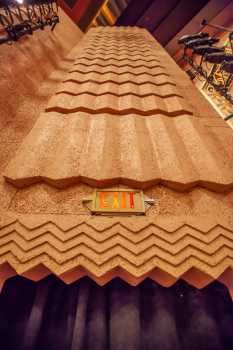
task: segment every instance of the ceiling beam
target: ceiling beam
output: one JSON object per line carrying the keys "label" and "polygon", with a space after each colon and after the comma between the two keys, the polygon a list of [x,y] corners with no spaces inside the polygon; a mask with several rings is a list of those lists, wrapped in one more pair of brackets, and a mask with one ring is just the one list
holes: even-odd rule
{"label": "ceiling beam", "polygon": [[121,9],[118,5],[117,1],[115,0],[110,0],[108,4],[109,8],[115,16],[117,19],[121,14]]}
{"label": "ceiling beam", "polygon": [[89,24],[94,20],[96,15],[100,9],[104,2],[104,0],[92,0],[91,5],[90,5],[85,13],[80,20],[78,24],[81,30],[82,29],[84,32],[88,28]]}
{"label": "ceiling beam", "polygon": [[160,25],[162,21],[166,19],[167,15],[176,7],[179,1],[180,0],[168,0],[164,1],[154,0],[144,13],[138,20],[136,24],[138,26],[147,28],[150,32],[152,32]]}
{"label": "ceiling beam", "polygon": [[153,1],[154,0],[132,0],[123,12],[116,22],[116,25],[120,26],[129,25],[135,25],[135,24],[139,19],[142,15],[147,9]]}
{"label": "ceiling beam", "polygon": [[76,1],[75,5],[71,8],[70,7],[65,1],[66,0],[58,0],[58,2],[61,7],[73,21],[77,24],[82,17],[84,15],[88,8],[91,4],[92,0],[80,0]]}
{"label": "ceiling beam", "polygon": [[158,41],[164,46],[168,44],[171,39],[197,14],[210,0],[196,0],[194,1],[180,0],[175,8],[167,15],[165,19],[153,32],[153,34]]}
{"label": "ceiling beam", "polygon": [[109,25],[114,25],[114,24],[116,20],[116,18],[109,8],[107,4],[104,4],[101,9],[101,12],[107,21]]}

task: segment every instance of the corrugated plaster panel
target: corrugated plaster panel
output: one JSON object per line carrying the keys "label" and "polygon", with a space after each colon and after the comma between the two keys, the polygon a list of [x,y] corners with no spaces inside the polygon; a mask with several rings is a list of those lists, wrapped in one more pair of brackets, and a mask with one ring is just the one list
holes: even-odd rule
{"label": "corrugated plaster panel", "polygon": [[[232,187],[233,181],[232,167],[233,159],[226,150],[226,144],[221,144],[222,152],[219,151],[220,146],[213,134],[205,126],[205,122],[199,118],[201,112],[198,106],[193,106],[183,93],[184,89],[177,76],[173,74],[168,56],[146,31],[135,28],[99,28],[90,31],[86,36],[85,45],[72,52],[76,60],[66,78],[48,104],[47,111],[40,119],[5,172],[6,179],[15,185],[20,187],[40,181],[45,181],[58,187],[64,187],[82,181],[95,186],[112,185],[121,182],[127,185],[144,188],[157,183],[163,183],[173,188],[184,190],[199,185],[219,191],[227,190]],[[100,38],[115,45],[111,52],[101,53],[92,46],[93,40]],[[141,42],[151,47],[149,58],[145,56]],[[126,42],[129,46],[120,51],[116,49]],[[138,54],[132,55],[135,49],[130,49],[130,43],[137,48]],[[152,62],[152,70],[146,65]],[[103,48],[97,39],[98,47]],[[178,69],[174,63],[173,71]],[[227,133],[226,138],[231,139]],[[24,167],[20,166],[24,162]]]}
{"label": "corrugated plaster panel", "polygon": [[[233,187],[233,159],[225,150],[228,145],[219,143],[198,118],[186,116],[171,118],[159,115],[151,117],[144,117],[133,115],[119,117],[105,114],[93,116],[86,114],[71,114],[66,116],[56,113],[45,114],[40,117],[32,131],[20,148],[16,156],[10,163],[5,172],[6,179],[18,187],[23,187],[37,182],[44,181],[57,187],[63,188],[81,181],[91,185],[101,187],[120,183],[139,188],[145,188],[158,183],[162,183],[172,188],[182,191],[198,185],[217,191],[225,191]],[[221,152],[218,147],[222,146]]]}
{"label": "corrugated plaster panel", "polygon": [[[89,32],[82,47],[72,50],[73,65],[34,127],[5,171],[5,179],[19,189],[7,205],[8,211],[2,215],[2,225],[0,231],[0,260],[3,277],[16,272],[36,280],[53,272],[69,283],[85,275],[89,275],[101,285],[117,275],[132,284],[137,284],[148,276],[162,284],[168,286],[181,277],[198,287],[202,287],[218,277],[232,289],[232,238],[233,226],[232,217],[233,157],[231,149],[233,138],[227,126],[197,92],[190,82],[167,54],[146,31],[136,28],[98,28]],[[123,185],[144,189],[157,203],[144,218],[102,218],[92,217],[86,208],[82,207],[82,198],[91,193],[95,186],[104,187],[114,185]],[[1,191],[6,199],[9,190],[4,187]],[[76,185],[85,187],[78,191]],[[90,186],[77,185],[81,182]]]}

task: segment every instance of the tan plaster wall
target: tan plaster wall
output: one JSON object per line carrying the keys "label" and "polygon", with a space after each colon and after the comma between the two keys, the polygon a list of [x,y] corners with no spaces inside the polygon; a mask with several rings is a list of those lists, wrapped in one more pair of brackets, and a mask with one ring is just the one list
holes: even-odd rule
{"label": "tan plaster wall", "polygon": [[[87,275],[102,285],[116,276],[136,285],[149,276],[166,287],[180,277],[199,288],[218,278],[225,283],[233,292],[232,283],[233,240],[232,177],[233,160],[230,148],[233,144],[232,131],[213,109],[169,56],[145,31],[135,28],[99,28],[87,33],[82,44],[73,49],[68,61],[63,61],[53,75],[41,85],[35,96],[43,96],[41,104],[33,102],[28,88],[29,103],[20,104],[17,113],[21,122],[17,130],[5,127],[4,134],[7,143],[7,131],[15,143],[20,142],[25,125],[30,124],[29,130],[45,103],[69,66],[68,76],[75,81],[76,85],[62,83],[51,107],[55,108],[62,103],[65,112],[54,111],[42,113],[31,133],[25,140],[18,154],[4,171],[5,177],[20,188],[5,183],[0,198],[0,209],[7,209],[0,217],[0,282],[15,272],[37,281],[52,272],[68,283]],[[82,203],[82,199],[92,192],[96,184],[100,186],[115,185],[114,180],[121,185],[140,186],[156,203],[144,217],[106,217],[92,216]],[[148,83],[155,87],[149,93],[159,96],[158,111],[154,110],[154,101],[144,99]],[[144,50],[151,50],[154,57],[146,57]],[[69,111],[72,105],[81,112]],[[118,116],[124,101],[123,115]],[[106,114],[99,111],[101,102]],[[85,107],[91,110],[88,114],[82,111]],[[138,115],[132,112],[136,105]],[[16,125],[17,117],[11,124]],[[66,96],[62,97],[66,88]]]}
{"label": "tan plaster wall", "polygon": [[52,33],[48,27],[43,31],[37,31],[32,36],[28,36],[23,38],[17,42],[10,45],[6,44],[0,46],[0,153],[0,171],[2,171],[9,160],[13,155],[19,144],[32,127],[40,112],[44,109],[49,98],[62,78],[72,60],[66,56],[70,51],[81,39],[83,34],[77,26],[64,14],[62,10],[59,10],[60,22]]}
{"label": "tan plaster wall", "polygon": [[[73,60],[70,54],[72,48],[80,42],[83,34],[80,30],[60,8],[59,12],[60,22],[52,33],[47,27],[44,31],[37,31],[31,36],[24,37],[18,42],[9,45],[5,44],[0,46],[0,152],[0,212],[8,208],[16,192],[14,188],[5,183],[1,174],[7,164],[14,154],[24,138],[32,128],[39,115],[44,109],[49,99],[56,89],[57,85],[63,78]],[[8,264],[0,271],[0,289],[3,284],[4,280],[15,273]]]}

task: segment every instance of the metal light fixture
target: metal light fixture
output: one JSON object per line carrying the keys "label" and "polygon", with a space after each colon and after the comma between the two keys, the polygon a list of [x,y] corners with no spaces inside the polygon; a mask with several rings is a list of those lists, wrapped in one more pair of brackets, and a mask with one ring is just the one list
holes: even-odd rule
{"label": "metal light fixture", "polygon": [[207,45],[201,45],[199,46],[195,46],[193,47],[193,51],[194,53],[202,56],[206,54],[217,53],[223,53],[225,51],[224,48],[220,48]]}
{"label": "metal light fixture", "polygon": [[57,23],[59,23],[58,6],[56,0],[0,0],[0,34],[0,44],[19,40],[23,36],[28,34],[32,35],[34,31],[40,29],[44,29],[45,26],[50,26],[52,31],[54,29]]}
{"label": "metal light fixture", "polygon": [[222,61],[226,61],[228,62],[233,61],[233,54],[229,54],[220,52],[215,52],[217,53],[209,53],[205,55],[205,60],[211,63],[220,64],[224,62]]}
{"label": "metal light fixture", "polygon": [[210,46],[218,42],[219,40],[215,38],[209,37],[205,37],[207,38],[200,38],[188,41],[187,40],[184,44],[186,48],[191,48],[202,45],[208,45]]}
{"label": "metal light fixture", "polygon": [[209,37],[209,34],[206,32],[200,32],[200,33],[189,35],[185,35],[181,37],[178,41],[179,44],[184,44],[189,41],[193,40],[198,39]]}
{"label": "metal light fixture", "polygon": [[[231,52],[226,52],[225,48],[213,46],[220,40],[212,37],[211,38],[207,32],[202,32],[184,36],[179,39],[178,43],[183,45],[184,50],[182,59],[188,63],[191,69],[186,70],[192,80],[199,76],[203,79],[230,102],[233,104],[233,97],[229,92],[229,87],[233,79],[233,30],[221,26],[217,26],[210,24],[208,24],[206,20],[203,20],[202,25],[212,27],[229,32],[229,40]],[[204,68],[203,63],[205,62],[213,64],[213,68],[211,69],[210,73]],[[217,69],[220,73],[221,77],[221,82],[216,82],[214,78],[214,74]],[[201,56],[201,60],[197,61],[195,55]]]}

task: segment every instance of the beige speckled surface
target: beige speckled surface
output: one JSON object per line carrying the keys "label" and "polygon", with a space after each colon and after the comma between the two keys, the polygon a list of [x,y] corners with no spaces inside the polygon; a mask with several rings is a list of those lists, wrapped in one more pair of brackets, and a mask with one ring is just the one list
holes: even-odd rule
{"label": "beige speckled surface", "polygon": [[[66,281],[71,282],[77,278],[77,273],[92,275],[96,281],[101,284],[116,276],[120,276],[130,283],[136,284],[148,276],[161,283],[161,273],[169,279],[171,284],[178,278],[182,277],[198,287],[202,287],[214,279],[223,277],[226,270],[232,269],[233,249],[232,232],[229,228],[216,223],[211,216],[199,216],[199,220],[206,222],[201,226],[193,215],[187,215],[179,216],[179,220],[173,215],[132,218],[115,218],[90,217],[90,215],[37,215],[8,216],[6,223],[2,223],[0,233],[0,263],[4,265],[7,261],[17,273],[27,276],[31,273],[31,278],[37,279],[38,265],[46,267],[46,275],[50,271],[58,275]],[[197,270],[202,278],[196,280]],[[193,281],[191,272],[195,274]],[[230,280],[224,283],[229,284]]]}
{"label": "beige speckled surface", "polygon": [[[17,155],[10,163],[4,173],[8,181],[20,188],[36,182],[44,181],[56,187],[64,188],[80,181],[95,186],[101,187],[121,183],[132,187],[145,188],[157,183],[161,183],[181,191],[198,185],[218,191],[225,191],[233,187],[233,159],[227,152],[228,144],[218,142],[209,129],[197,118],[186,116],[171,118],[159,115],[155,117],[143,117],[134,115],[124,116],[100,115],[92,116],[88,114],[71,114],[67,116],[54,113],[45,114],[41,115],[30,134],[19,149]],[[225,157],[221,156],[225,153]]]}
{"label": "beige speckled surface", "polygon": [[[222,280],[233,293],[233,135],[231,130],[204,99],[158,43],[144,30],[136,28],[97,28],[88,32],[81,44],[73,49],[65,71],[56,80],[56,92],[47,105],[47,112],[43,111],[37,119],[38,113],[25,113],[25,123],[14,120],[12,114],[6,132],[0,135],[7,143],[10,137],[17,147],[2,148],[2,168],[8,182],[0,181],[0,265],[0,276],[3,280],[14,273],[21,274],[36,281],[53,272],[68,283],[87,275],[102,285],[117,275],[135,286],[147,276],[168,287],[181,277],[200,289],[214,279]],[[142,217],[93,217],[88,208],[83,205],[82,200],[93,192],[95,186],[101,187],[113,185],[142,188],[147,196],[155,200],[155,205]],[[35,125],[26,137],[27,124],[32,126],[37,118]],[[8,152],[13,159],[5,169]],[[25,137],[16,154],[15,150]]]}

